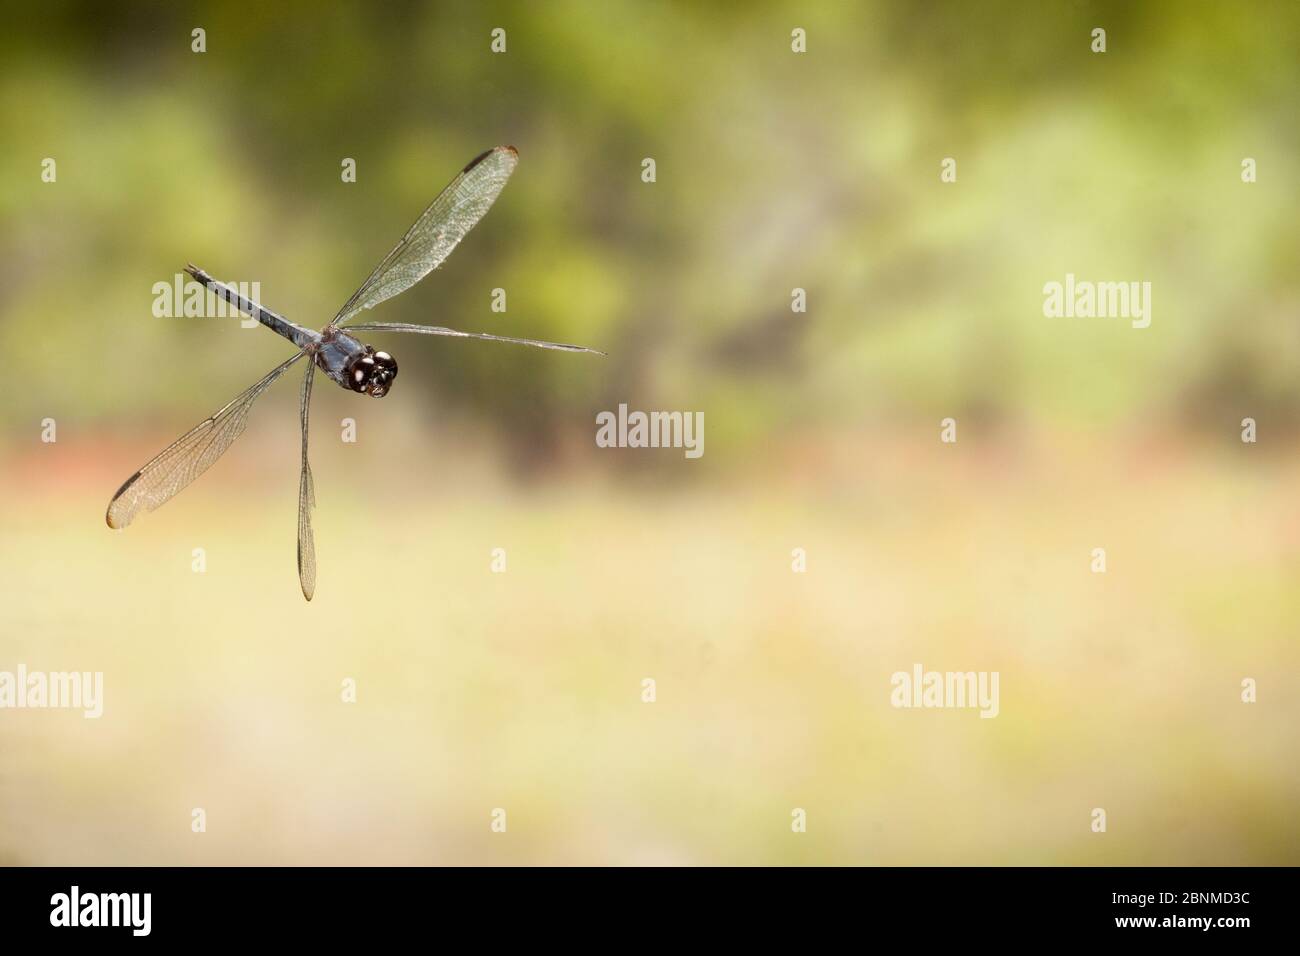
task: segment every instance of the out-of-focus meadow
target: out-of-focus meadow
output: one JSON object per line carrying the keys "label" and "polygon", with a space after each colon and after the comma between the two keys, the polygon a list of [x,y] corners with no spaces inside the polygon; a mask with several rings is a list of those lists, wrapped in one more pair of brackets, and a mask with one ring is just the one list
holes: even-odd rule
{"label": "out-of-focus meadow", "polygon": [[[1295,4],[553,4],[40,6],[0,30],[0,336],[9,382],[0,419],[0,670],[104,671],[105,714],[0,709],[0,863],[1300,863],[1297,588],[1300,559],[1300,244],[1294,213],[1300,178]],[[517,145],[521,164],[499,202],[443,267],[373,317],[575,342],[609,351],[606,359],[423,337],[373,336],[402,362],[394,393],[378,403],[317,381],[312,422],[319,590],[306,605],[296,579],[297,373],[262,398],[240,443],[192,487],[121,534],[103,527],[107,498],[141,462],[290,353],[283,340],[225,319],[155,319],[152,289],[191,260],[223,279],[260,282],[264,303],[313,328],[322,325],[465,161],[497,142]],[[1000,715],[890,707],[891,673],[924,667],[1001,672]],[[595,414],[619,406],[705,412],[705,454],[595,447]],[[1042,287],[1065,277],[1152,282],[1152,321],[1044,318]],[[940,443],[940,419],[958,420],[958,442]],[[1108,52],[1089,52],[1094,26],[1108,29]],[[1108,833],[1090,832],[1092,808],[1107,809]],[[1242,418],[1258,420],[1258,443],[1240,441]],[[952,156],[958,182],[939,183],[940,159]],[[808,53],[791,53],[792,28],[807,30]],[[1241,182],[1242,158],[1256,158],[1259,182]],[[1240,702],[1242,679],[1258,681],[1258,703]],[[489,51],[492,28],[507,30],[507,53]],[[808,833],[790,832],[794,807],[808,811]],[[206,29],[207,53],[190,52],[193,27]],[[1107,549],[1107,573],[1090,573],[1095,547]],[[207,810],[207,833],[190,832],[194,807]],[[793,548],[807,550],[807,573],[791,573]],[[807,313],[790,311],[793,288],[807,290]],[[344,417],[357,420],[357,442],[339,440]]]}

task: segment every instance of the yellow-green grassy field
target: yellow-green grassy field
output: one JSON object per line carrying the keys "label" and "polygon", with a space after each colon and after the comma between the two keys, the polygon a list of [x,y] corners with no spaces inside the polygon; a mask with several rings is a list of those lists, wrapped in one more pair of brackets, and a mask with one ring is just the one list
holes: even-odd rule
{"label": "yellow-green grassy field", "polygon": [[[8,711],[0,723],[0,861],[27,864],[441,863],[1236,864],[1298,863],[1296,640],[1299,458],[1255,458],[1256,450],[1004,434],[977,452],[973,433],[955,444],[866,433],[774,449],[756,477],[713,476],[671,491],[628,485],[615,470],[575,482],[552,476],[525,491],[497,477],[493,464],[408,459],[399,474],[346,465],[344,451],[324,449],[317,464],[320,589],[310,606],[299,596],[293,560],[293,477],[281,474],[273,444],[258,438],[174,502],[118,535],[101,526],[112,478],[28,486],[5,516],[2,667],[105,672],[105,716],[93,721],[69,711]],[[919,662],[928,669],[1000,671],[1000,714],[891,708],[889,675]],[[1092,547],[1107,548],[1108,572],[1090,572]],[[1258,703],[1239,701],[1244,677],[1258,681]],[[791,809],[807,810],[807,834],[791,833]],[[1090,832],[1092,808],[1108,811],[1107,833]],[[794,547],[808,552],[807,573],[790,571]],[[206,548],[207,573],[190,570],[194,547]],[[207,832],[191,832],[191,811],[206,810]],[[506,549],[506,572],[489,569],[494,547]],[[490,830],[494,808],[507,810],[506,833]],[[341,702],[344,679],[356,680],[357,703]],[[656,680],[656,702],[641,702],[645,677]]]}

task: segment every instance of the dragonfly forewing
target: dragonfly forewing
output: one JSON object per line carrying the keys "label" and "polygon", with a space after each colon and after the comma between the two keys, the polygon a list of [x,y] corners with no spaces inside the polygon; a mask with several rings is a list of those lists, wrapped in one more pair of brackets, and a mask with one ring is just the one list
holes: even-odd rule
{"label": "dragonfly forewing", "polygon": [[110,528],[124,528],[142,511],[155,510],[184,488],[210,467],[235,441],[245,429],[249,412],[256,401],[267,388],[306,353],[301,351],[272,370],[267,375],[158,454],[126,481],[111,499],[105,517]]}
{"label": "dragonfly forewing", "polygon": [[518,161],[517,151],[511,146],[499,146],[482,154],[464,168],[425,210],[404,236],[345,304],[331,324],[340,327],[358,313],[408,289],[441,264],[479,220],[485,215],[504,187]]}

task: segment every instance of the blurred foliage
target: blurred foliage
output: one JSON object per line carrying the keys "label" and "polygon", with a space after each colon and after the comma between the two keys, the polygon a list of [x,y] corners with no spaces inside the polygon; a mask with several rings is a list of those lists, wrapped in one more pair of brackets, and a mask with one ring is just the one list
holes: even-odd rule
{"label": "blurred foliage", "polygon": [[[1026,4],[997,3],[723,4],[596,2],[405,4],[46,4],[8,11],[0,89],[0,346],[21,358],[24,386],[7,399],[7,426],[47,414],[103,424],[177,426],[218,405],[285,353],[273,337],[206,322],[153,320],[150,288],[191,259],[223,278],[260,281],[266,305],[318,328],[464,161],[496,142],[519,146],[522,164],[500,202],[439,273],[381,309],[378,317],[582,342],[611,352],[605,361],[407,337],[386,344],[404,361],[395,414],[470,414],[531,455],[549,450],[562,432],[590,435],[594,411],[617,406],[706,409],[714,447],[746,455],[775,433],[809,425],[968,414],[1069,426],[1153,417],[1214,429],[1247,413],[1300,425],[1300,395],[1292,384],[1300,347],[1300,249],[1294,217],[1300,60],[1281,38],[1300,26],[1295,2],[1238,6],[1212,2]],[[1152,280],[1154,324],[1140,333],[1120,322],[1044,319],[1041,286],[1069,272],[1083,278]],[[808,30],[809,53],[792,55],[788,39],[793,25]],[[958,158],[958,184],[938,183],[941,157]],[[1259,183],[1239,182],[1241,157],[1259,160]],[[1108,28],[1108,53],[1088,51],[1092,26]],[[790,289],[808,290],[808,314],[790,314]],[[507,29],[508,53],[489,52],[492,27]],[[489,311],[491,288],[508,290],[508,313]],[[44,156],[58,160],[58,184],[39,181]],[[207,53],[190,52],[191,27],[207,29]],[[341,158],[357,159],[358,182],[340,182]],[[640,161],[656,158],[658,182],[640,182]]]}

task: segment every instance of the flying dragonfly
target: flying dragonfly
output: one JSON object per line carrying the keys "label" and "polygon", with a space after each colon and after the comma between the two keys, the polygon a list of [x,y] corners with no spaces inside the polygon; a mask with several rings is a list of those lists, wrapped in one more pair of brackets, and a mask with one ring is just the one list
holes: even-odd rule
{"label": "flying dragonfly", "polygon": [[208,469],[244,432],[250,410],[258,398],[295,363],[308,358],[300,393],[301,463],[299,494],[297,561],[302,594],[310,602],[316,587],[316,558],[310,512],[315,504],[313,479],[308,459],[308,426],[313,377],[317,368],[342,388],[378,398],[389,394],[399,368],[391,354],[360,342],[355,332],[401,332],[503,342],[571,352],[604,353],[585,347],[414,324],[389,322],[352,322],[359,314],[410,288],[440,265],[493,204],[517,165],[518,153],[511,145],[488,150],[470,162],[434,200],[325,327],[318,332],[296,324],[253,301],[191,264],[185,271],[220,298],[293,343],[299,351],[268,372],[265,376],[150,460],[121,486],[108,505],[106,520],[109,528],[124,529],[140,512],[156,510]]}

